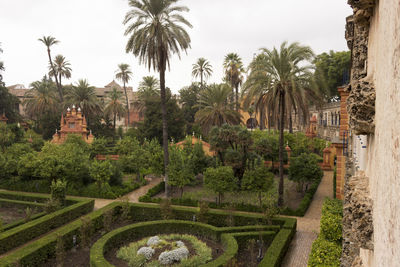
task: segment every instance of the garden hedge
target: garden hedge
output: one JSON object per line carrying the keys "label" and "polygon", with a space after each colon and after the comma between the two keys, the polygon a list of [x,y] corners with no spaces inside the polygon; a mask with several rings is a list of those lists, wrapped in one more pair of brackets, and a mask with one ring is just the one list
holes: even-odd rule
{"label": "garden hedge", "polygon": [[[90,251],[90,267],[108,267],[115,266],[107,262],[103,254],[110,249],[120,246],[124,243],[160,234],[171,233],[190,234],[209,238],[217,242],[221,242],[224,247],[225,251],[222,255],[213,261],[201,266],[214,267],[223,266],[234,257],[237,255],[239,247],[244,247],[247,241],[252,238],[260,236],[260,232],[254,232],[228,233],[234,231],[234,227],[228,227],[229,229],[220,228],[205,224],[196,222],[173,220],[166,220],[162,221],[157,221],[143,222],[130,225],[117,229],[107,234],[98,240],[92,247]],[[276,233],[275,231],[264,231],[263,226],[252,226],[253,230],[257,228],[261,229],[261,234],[265,240],[270,243]],[[252,229],[248,227],[246,229]]]}
{"label": "garden hedge", "polygon": [[[71,249],[73,246],[72,238],[76,235],[78,244],[80,241],[80,228],[82,224],[81,218],[61,227],[39,239],[21,248],[16,250],[1,258],[0,267],[14,267],[17,262],[21,266],[41,266],[50,258],[55,257],[55,250],[58,234],[63,238],[65,249]],[[117,211],[117,208],[121,208],[121,203],[117,202],[114,202],[102,208],[84,216],[86,218],[90,219],[93,232],[103,228],[103,215],[106,211],[111,210]]]}
{"label": "garden hedge", "polygon": [[[311,185],[306,192],[299,206],[295,211],[289,208],[282,209],[279,214],[283,215],[296,216],[303,217],[308,209],[312,201],[314,195],[317,190],[320,183],[322,179],[316,179]],[[147,194],[139,198],[139,202],[154,203],[160,203],[162,199],[160,198],[152,198],[156,195],[164,191],[164,182],[162,182],[148,190]],[[259,207],[261,206],[249,204],[243,203],[235,203],[233,208],[237,211],[254,212],[263,212],[263,209]],[[170,202],[174,205],[180,205],[184,206],[195,207],[199,206],[200,201],[188,198],[172,198]],[[220,205],[214,202],[207,202],[209,207],[215,209],[222,209],[225,207],[230,205],[230,203],[223,203]]]}
{"label": "garden hedge", "polygon": [[308,266],[312,267],[327,266],[335,266],[339,267],[342,248],[341,244],[342,236],[342,202],[336,198],[332,200],[327,198],[324,202],[322,209],[322,213],[320,227],[320,233],[318,238],[313,242],[310,255],[309,257]]}
{"label": "garden hedge", "polygon": [[[80,243],[80,233],[79,229],[82,223],[79,219],[61,227],[39,239],[24,246],[12,252],[1,258],[0,267],[15,266],[16,261],[22,266],[39,266],[43,264],[50,258],[55,257],[55,246],[58,234],[63,238],[65,249],[71,249],[73,236],[77,236],[77,242]],[[224,227],[220,232],[224,234],[231,233],[263,231],[275,232],[276,233],[285,229],[295,232],[296,228],[296,219],[279,217],[272,220],[275,225],[265,226],[253,225],[263,221],[263,216],[259,214],[247,214],[236,212],[233,215],[235,219],[235,224],[243,226]],[[160,210],[159,205],[149,204],[141,204],[129,203],[131,217],[133,222],[141,222],[151,220],[161,220]],[[125,203],[118,202],[114,202],[102,208],[84,216],[90,219],[93,232],[103,228],[103,214],[109,210],[113,210],[113,214],[116,216],[121,213],[122,208]],[[198,208],[184,207],[172,207],[177,219],[191,221],[194,215],[198,213]],[[225,226],[227,216],[229,216],[229,212],[218,210],[209,210],[209,224],[213,223],[216,226]],[[225,242],[222,238],[221,234],[221,242]]]}
{"label": "garden hedge", "polygon": [[22,208],[24,209],[28,207],[32,209],[42,210],[44,209],[46,205],[43,203],[30,202],[26,201],[16,200],[0,198],[0,206],[3,207],[13,207]]}
{"label": "garden hedge", "polygon": [[8,230],[4,232],[0,233],[0,254],[4,253],[29,241],[54,229],[63,225],[68,222],[92,211],[94,206],[94,200],[86,200],[76,199],[68,197],[67,200],[77,203],[31,221]]}

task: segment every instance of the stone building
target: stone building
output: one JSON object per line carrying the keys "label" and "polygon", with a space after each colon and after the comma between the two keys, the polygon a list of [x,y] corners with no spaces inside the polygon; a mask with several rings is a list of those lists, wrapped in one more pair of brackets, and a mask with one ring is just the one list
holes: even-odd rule
{"label": "stone building", "polygon": [[87,131],[87,125],[86,120],[82,113],[80,108],[76,109],[73,105],[72,110],[68,107],[65,118],[62,114],[60,124],[60,131],[56,131],[56,132],[53,136],[52,143],[60,144],[64,143],[69,135],[77,135],[81,136],[84,141],[89,144],[93,143],[94,137],[91,132]]}
{"label": "stone building", "polygon": [[346,174],[344,188],[343,251],[341,266],[383,266],[387,267],[400,266],[400,119],[400,0],[347,0],[353,10],[353,15],[346,19],[346,39],[352,54],[352,61],[351,78],[349,86],[345,89],[348,94],[347,106],[350,129],[350,144],[349,157],[346,164]]}

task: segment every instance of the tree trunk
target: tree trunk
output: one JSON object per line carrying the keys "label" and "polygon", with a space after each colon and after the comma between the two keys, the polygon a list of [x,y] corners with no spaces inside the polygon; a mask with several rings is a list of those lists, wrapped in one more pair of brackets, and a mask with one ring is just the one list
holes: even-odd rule
{"label": "tree trunk", "polygon": [[259,192],[258,195],[260,207],[262,210],[262,203],[261,192]]}
{"label": "tree trunk", "polygon": [[239,97],[238,93],[239,95],[238,90],[239,90],[238,86],[239,85],[235,86],[235,92],[236,90],[235,95],[236,106],[235,104],[236,110],[238,113],[239,109]]}
{"label": "tree trunk", "polygon": [[127,129],[130,125],[130,121],[129,102],[127,91],[126,88],[125,79],[123,82],[123,86],[126,99],[127,113]]}
{"label": "tree trunk", "polygon": [[168,140],[168,130],[167,121],[166,100],[165,77],[165,70],[166,64],[164,54],[165,53],[161,52],[161,58],[160,75],[160,94],[161,98],[162,118],[163,140],[164,160],[164,164],[165,186],[165,192],[167,199],[170,195],[168,181],[168,170],[169,158],[168,145],[169,147]]}
{"label": "tree trunk", "polygon": [[55,79],[56,84],[59,94],[60,98],[60,102],[63,102],[63,96],[61,88],[59,84],[58,78],[52,61],[50,52],[50,48],[48,48],[48,55],[50,64],[53,71],[53,72]]}
{"label": "tree trunk", "polygon": [[284,187],[283,166],[283,161],[284,139],[284,132],[285,110],[285,93],[282,89],[279,96],[280,99],[279,102],[280,113],[279,126],[280,135],[279,133],[279,186],[278,191],[279,195],[278,200],[278,206],[281,207],[283,206],[283,197]]}
{"label": "tree trunk", "polygon": [[181,191],[180,198],[184,197],[183,196],[184,189],[185,188],[181,187]]}
{"label": "tree trunk", "polygon": [[265,113],[264,109],[261,109],[260,112],[260,119],[259,126],[260,130],[264,130],[265,128]]}
{"label": "tree trunk", "polygon": [[293,121],[292,123],[292,117],[290,113],[289,120],[289,133],[293,133],[293,124],[292,126]]}
{"label": "tree trunk", "polygon": [[114,125],[114,132],[116,128],[116,113],[114,113],[114,119],[113,117]]}
{"label": "tree trunk", "polygon": [[201,70],[200,74],[201,82],[201,89],[203,89],[203,73]]}

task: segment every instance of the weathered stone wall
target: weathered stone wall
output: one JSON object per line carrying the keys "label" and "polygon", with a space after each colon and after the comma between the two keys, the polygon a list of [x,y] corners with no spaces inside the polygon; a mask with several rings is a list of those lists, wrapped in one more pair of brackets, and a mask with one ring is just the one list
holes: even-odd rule
{"label": "weathered stone wall", "polygon": [[[349,4],[354,8],[354,17],[347,19],[346,38],[352,51],[352,73],[348,100],[349,122],[354,134],[368,134],[367,161],[365,172],[358,172],[349,176],[345,183],[344,220],[344,247],[342,259],[342,266],[399,266],[400,258],[400,108],[400,0],[348,0]],[[347,166],[350,174],[352,170],[351,166]]]}
{"label": "weathered stone wall", "polygon": [[371,195],[374,202],[373,212],[374,230],[374,251],[372,263],[376,266],[400,266],[400,137],[400,0],[381,0],[376,7],[372,16],[369,36],[368,57],[368,75],[375,85],[376,96],[375,109],[375,128],[374,135],[370,135],[368,140],[369,148],[366,174],[370,179],[370,185]]}

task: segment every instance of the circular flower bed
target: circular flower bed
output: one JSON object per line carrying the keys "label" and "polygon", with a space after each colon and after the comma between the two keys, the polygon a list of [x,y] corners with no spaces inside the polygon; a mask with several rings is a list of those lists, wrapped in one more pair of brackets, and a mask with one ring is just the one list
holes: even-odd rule
{"label": "circular flower bed", "polygon": [[191,266],[198,266],[212,260],[212,250],[203,242],[199,240],[194,236],[185,234],[171,234],[169,235],[153,236],[153,237],[142,239],[136,242],[132,242],[127,246],[120,248],[117,252],[117,257],[126,261],[127,261],[129,266],[149,266],[153,267],[160,266],[166,266],[173,265],[178,267]]}

